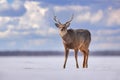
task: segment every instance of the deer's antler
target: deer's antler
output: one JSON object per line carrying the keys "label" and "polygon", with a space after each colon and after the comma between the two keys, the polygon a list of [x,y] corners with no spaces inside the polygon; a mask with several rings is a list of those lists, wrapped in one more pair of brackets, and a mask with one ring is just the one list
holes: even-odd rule
{"label": "deer's antler", "polygon": [[57,19],[56,20],[57,16],[54,16],[54,21],[60,24],[62,23]]}
{"label": "deer's antler", "polygon": [[73,19],[74,18],[74,14],[73,13],[71,19],[66,22],[66,23],[70,23]]}

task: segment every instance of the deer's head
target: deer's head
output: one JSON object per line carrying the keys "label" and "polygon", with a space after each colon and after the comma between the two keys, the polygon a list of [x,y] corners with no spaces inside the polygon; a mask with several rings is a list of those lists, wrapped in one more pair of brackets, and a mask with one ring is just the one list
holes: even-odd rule
{"label": "deer's head", "polygon": [[71,18],[71,19],[66,22],[63,24],[55,17],[57,16],[54,16],[54,19],[56,27],[59,29],[60,33],[68,32],[67,31],[67,29],[70,25],[70,23],[73,19],[73,14]]}

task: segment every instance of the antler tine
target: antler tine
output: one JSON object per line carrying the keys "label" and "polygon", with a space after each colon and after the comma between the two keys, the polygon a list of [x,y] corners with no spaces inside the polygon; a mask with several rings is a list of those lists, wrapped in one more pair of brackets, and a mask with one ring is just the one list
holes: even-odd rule
{"label": "antler tine", "polygon": [[57,16],[54,16],[54,19],[56,22],[61,24],[59,20],[56,19]]}
{"label": "antler tine", "polygon": [[54,16],[54,19],[57,23],[56,17],[57,16]]}
{"label": "antler tine", "polygon": [[72,16],[70,20],[65,23],[70,23],[73,19],[74,18],[74,14],[72,14]]}

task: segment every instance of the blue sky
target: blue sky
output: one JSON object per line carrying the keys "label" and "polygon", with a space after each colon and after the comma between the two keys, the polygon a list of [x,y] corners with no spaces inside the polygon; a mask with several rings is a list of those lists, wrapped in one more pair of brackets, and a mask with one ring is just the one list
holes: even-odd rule
{"label": "blue sky", "polygon": [[72,22],[71,23],[70,28],[79,29],[77,28],[88,29],[92,34],[92,41],[90,46],[90,50],[93,51],[102,50],[120,50],[120,1],[118,0],[67,0],[63,0],[59,1],[55,0],[0,0],[0,47],[0,51],[10,50],[8,51],[16,50],[23,50],[40,51],[47,50],[58,51],[62,51],[64,50],[62,42],[62,40],[59,35],[58,30],[55,26],[54,23],[53,18],[54,14],[59,18],[62,23],[66,22],[71,16],[73,14],[74,14],[74,18]]}

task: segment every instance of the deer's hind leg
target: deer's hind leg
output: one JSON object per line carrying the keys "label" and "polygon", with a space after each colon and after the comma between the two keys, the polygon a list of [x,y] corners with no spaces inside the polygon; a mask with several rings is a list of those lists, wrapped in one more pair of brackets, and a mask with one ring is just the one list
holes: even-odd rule
{"label": "deer's hind leg", "polygon": [[83,68],[88,68],[88,59],[89,53],[89,49],[85,48],[81,48],[80,50],[83,54],[84,58],[83,63]]}

